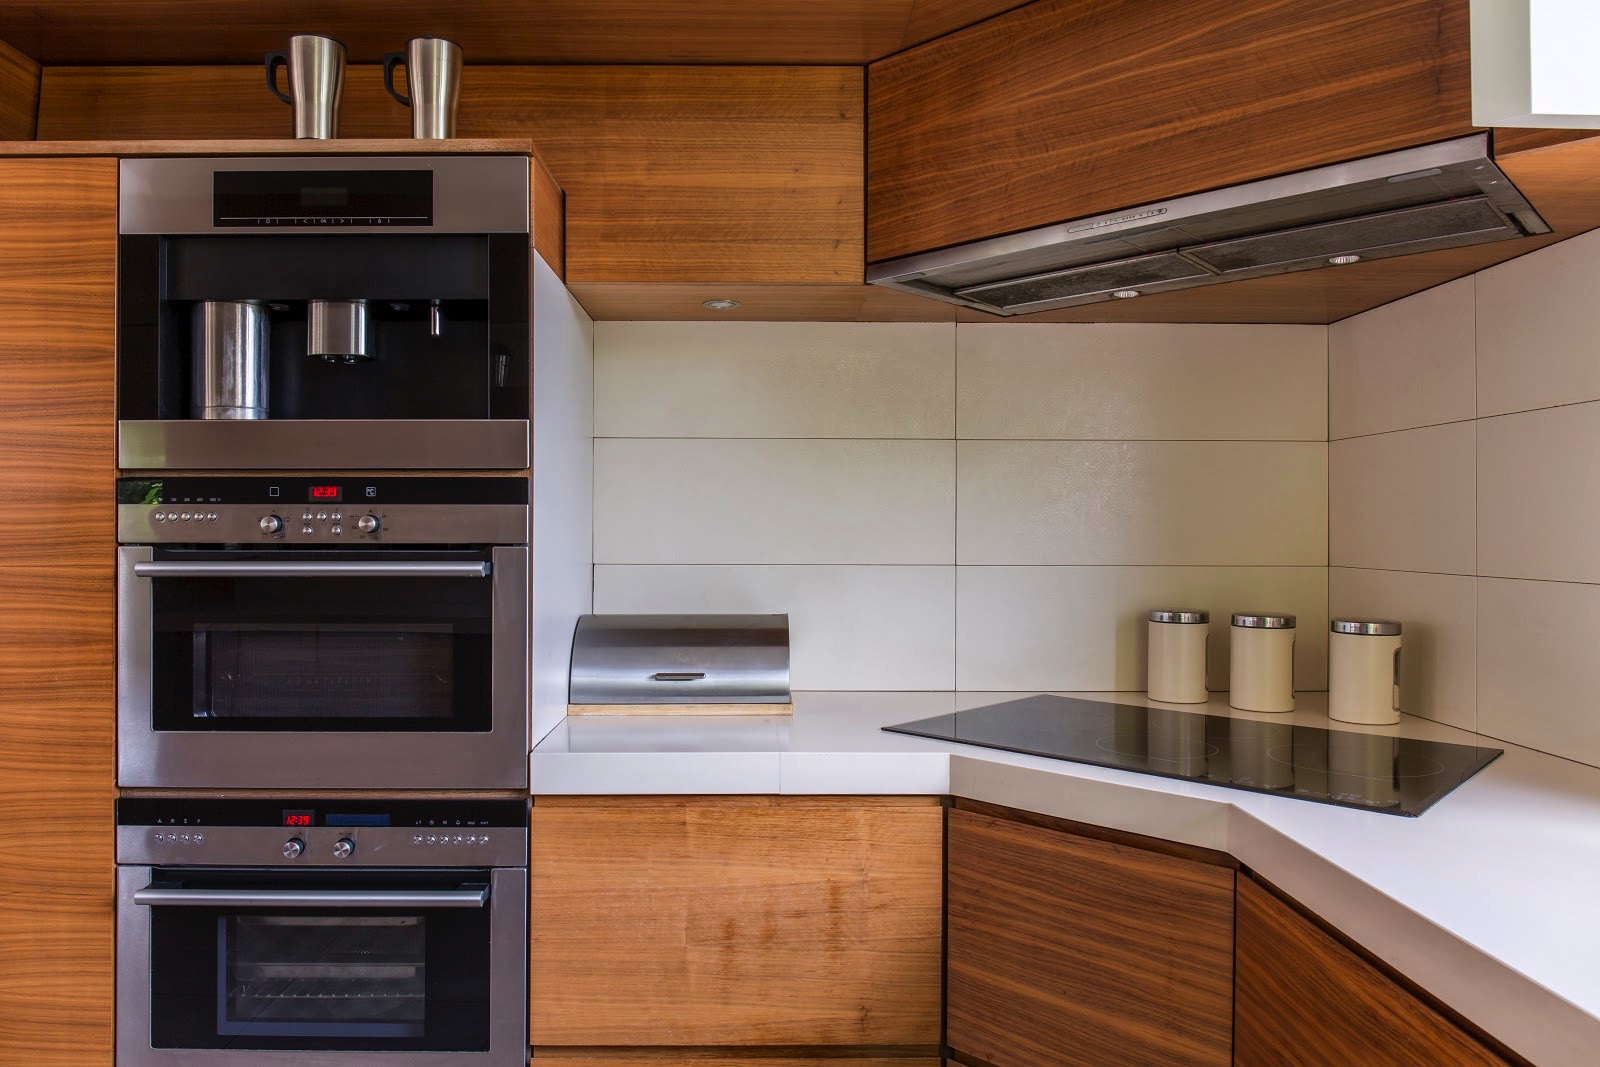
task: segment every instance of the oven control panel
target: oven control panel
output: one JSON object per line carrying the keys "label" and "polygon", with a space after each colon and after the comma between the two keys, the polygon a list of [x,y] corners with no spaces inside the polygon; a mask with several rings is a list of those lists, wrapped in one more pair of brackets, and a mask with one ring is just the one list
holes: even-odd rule
{"label": "oven control panel", "polygon": [[117,803],[118,863],[170,865],[490,867],[526,864],[528,803],[520,800],[428,800],[382,801],[346,799],[237,799],[121,798]]}
{"label": "oven control panel", "polygon": [[118,539],[121,544],[173,543],[335,547],[340,545],[411,544],[522,544],[528,540],[528,484],[524,478],[327,476],[321,477],[224,477],[126,478],[118,481]]}

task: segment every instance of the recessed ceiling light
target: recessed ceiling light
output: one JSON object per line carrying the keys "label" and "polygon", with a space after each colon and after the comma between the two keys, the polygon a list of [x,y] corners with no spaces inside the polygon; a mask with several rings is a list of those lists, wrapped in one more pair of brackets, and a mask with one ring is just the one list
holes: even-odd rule
{"label": "recessed ceiling light", "polygon": [[1328,262],[1333,265],[1346,265],[1355,263],[1360,261],[1362,256],[1354,254],[1343,254],[1334,256],[1329,258]]}
{"label": "recessed ceiling light", "polygon": [[1114,291],[1110,294],[1113,299],[1129,299],[1137,297],[1141,295],[1140,291],[1131,289],[1126,289]]}
{"label": "recessed ceiling light", "polygon": [[725,298],[703,300],[702,306],[710,310],[721,311],[737,309],[741,306],[741,302],[737,300]]}

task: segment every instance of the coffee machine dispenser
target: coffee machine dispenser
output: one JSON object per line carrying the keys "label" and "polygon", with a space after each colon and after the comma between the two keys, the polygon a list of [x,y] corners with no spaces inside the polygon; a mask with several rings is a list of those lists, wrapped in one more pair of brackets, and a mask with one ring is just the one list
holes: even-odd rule
{"label": "coffee machine dispenser", "polygon": [[521,469],[529,463],[529,160],[524,155],[396,157],[148,158],[121,161],[118,281],[118,384],[119,466],[125,469]]}

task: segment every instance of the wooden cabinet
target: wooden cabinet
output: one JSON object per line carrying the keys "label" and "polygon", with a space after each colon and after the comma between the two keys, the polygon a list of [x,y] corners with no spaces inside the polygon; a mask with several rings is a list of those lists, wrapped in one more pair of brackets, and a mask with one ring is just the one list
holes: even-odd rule
{"label": "wooden cabinet", "polygon": [[[656,1047],[831,1047],[853,1049],[869,1065],[874,1047],[934,1056],[939,1041],[941,992],[942,810],[933,798],[666,797],[535,799],[531,828],[531,1040],[540,1057],[558,1055],[557,1046]],[[632,1061],[610,1050],[600,1060],[607,1067]],[[697,1062],[680,1052],[670,1062]]]}
{"label": "wooden cabinet", "polygon": [[800,1067],[941,1067],[938,1056],[837,1056],[832,1054],[811,1056],[779,1054],[775,1055],[708,1052],[698,1053],[673,1053],[666,1057],[659,1051],[630,1051],[595,1050],[591,1051],[564,1051],[536,1054],[531,1061],[531,1067]]}
{"label": "wooden cabinet", "polygon": [[878,62],[869,66],[867,259],[879,260],[1469,133],[1468,0],[1347,0],[1334,4],[1286,0],[1041,0]]}
{"label": "wooden cabinet", "polygon": [[1223,1066],[1230,1062],[1232,1036],[1234,868],[966,810],[951,810],[948,815],[947,1044],[957,1056],[997,1067]]}
{"label": "wooden cabinet", "polygon": [[40,79],[40,65],[0,40],[0,140],[13,139],[29,139],[34,136]]}
{"label": "wooden cabinet", "polygon": [[1433,1067],[1437,1065],[1499,1067],[1515,1061],[1500,1056],[1430,1005],[1245,874],[1238,881],[1235,1063],[1240,1067],[1278,1067],[1291,1063],[1315,1067]]}
{"label": "wooden cabinet", "polygon": [[0,1063],[69,1067],[110,1063],[112,1030],[114,709],[113,702],[114,417],[113,386],[117,172],[114,159],[0,159],[0,464],[8,491],[0,506],[0,824],[7,828],[0,842]]}

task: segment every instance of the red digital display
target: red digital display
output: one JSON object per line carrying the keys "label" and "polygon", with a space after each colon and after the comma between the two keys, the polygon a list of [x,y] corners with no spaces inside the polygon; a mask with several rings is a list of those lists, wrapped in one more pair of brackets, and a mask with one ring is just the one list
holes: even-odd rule
{"label": "red digital display", "polygon": [[338,485],[312,485],[309,490],[309,500],[315,501],[338,502],[342,500],[342,487]]}
{"label": "red digital display", "polygon": [[313,825],[314,812],[307,810],[284,810],[283,815],[283,825],[293,827],[308,827]]}

